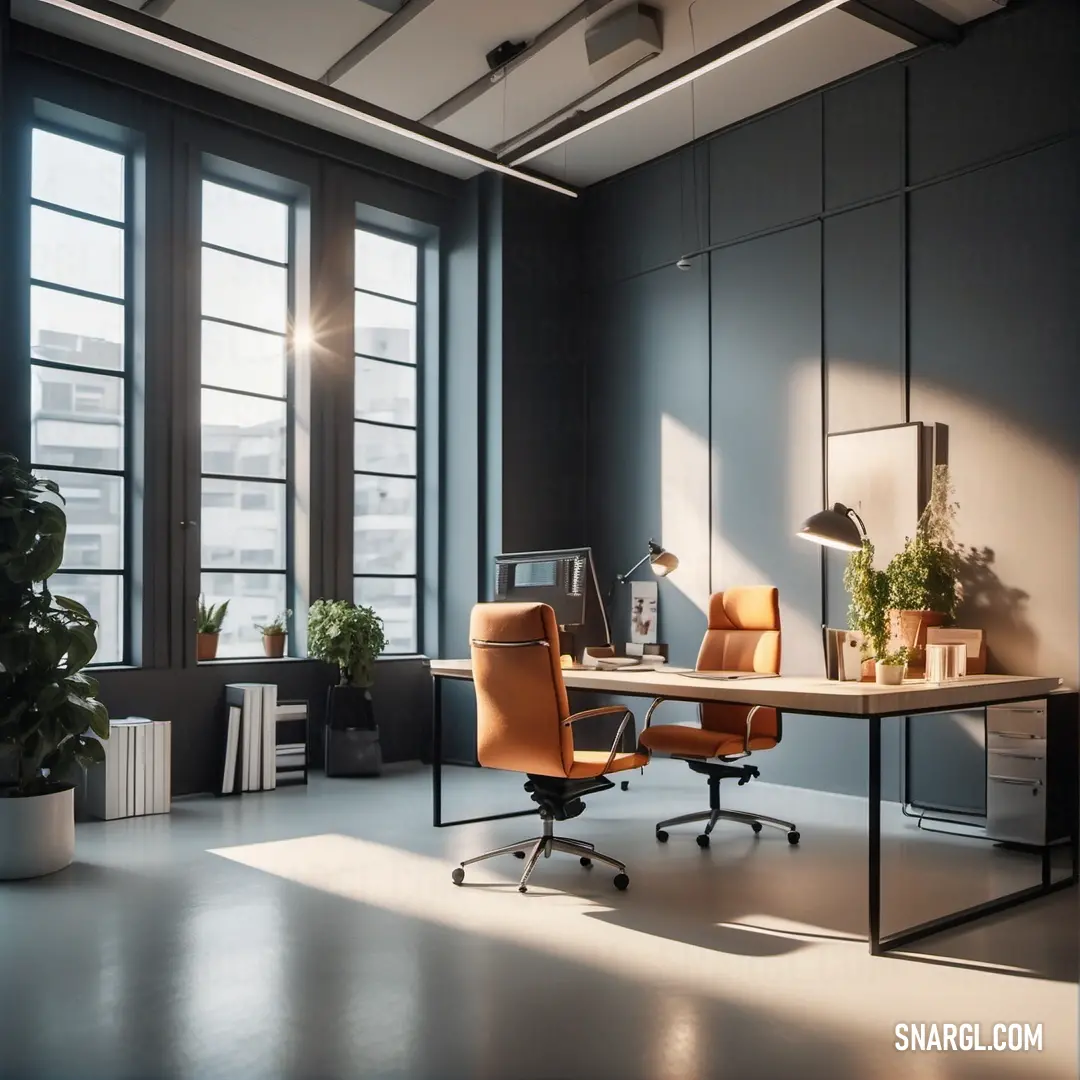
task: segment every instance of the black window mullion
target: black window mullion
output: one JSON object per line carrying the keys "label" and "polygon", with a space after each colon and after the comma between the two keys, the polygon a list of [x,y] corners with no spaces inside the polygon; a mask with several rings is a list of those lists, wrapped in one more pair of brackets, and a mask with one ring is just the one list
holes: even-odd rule
{"label": "black window mullion", "polygon": [[[32,197],[30,204],[47,210],[105,226],[114,228],[127,232],[126,223],[84,211]],[[125,183],[127,180],[127,164],[128,156],[125,156]],[[125,190],[125,214],[127,214],[127,194]]]}

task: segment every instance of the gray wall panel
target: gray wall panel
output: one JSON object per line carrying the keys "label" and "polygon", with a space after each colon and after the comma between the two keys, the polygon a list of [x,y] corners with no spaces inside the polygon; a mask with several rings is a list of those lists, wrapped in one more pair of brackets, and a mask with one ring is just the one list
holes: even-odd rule
{"label": "gray wall panel", "polygon": [[824,283],[825,347],[828,366],[827,422],[830,433],[901,423],[905,421],[904,290],[903,200],[898,198],[827,219],[824,225]]}
{"label": "gray wall panel", "polygon": [[723,135],[709,143],[711,242],[717,243],[792,222],[820,212],[822,205],[822,99],[818,95]]}
{"label": "gray wall panel", "polygon": [[910,180],[915,183],[1017,150],[1080,125],[1080,6],[1073,0],[1037,0],[977,28],[962,48],[933,51],[910,64],[909,110]]}
{"label": "gray wall panel", "polygon": [[905,182],[905,68],[899,65],[890,65],[823,94],[824,116],[825,207],[836,208],[894,191]]}

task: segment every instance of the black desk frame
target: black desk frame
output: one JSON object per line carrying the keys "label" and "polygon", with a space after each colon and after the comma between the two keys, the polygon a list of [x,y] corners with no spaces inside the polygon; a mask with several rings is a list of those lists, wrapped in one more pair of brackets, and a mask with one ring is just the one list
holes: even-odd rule
{"label": "black desk frame", "polygon": [[[882,795],[881,772],[881,737],[883,720],[915,715],[940,713],[940,707],[876,715],[844,714],[799,710],[801,715],[844,716],[867,722],[869,736],[868,771],[869,775],[868,866],[868,938],[870,954],[877,956],[899,953],[907,946],[938,933],[961,926],[1076,885],[1080,882],[1080,835],[1074,826],[1073,835],[1067,839],[1071,857],[1070,873],[1056,882],[1052,880],[1051,847],[1041,848],[1041,880],[1039,884],[883,936],[881,932],[881,809]],[[433,826],[440,828],[535,815],[538,810],[521,810],[452,821],[442,821],[442,680],[473,681],[469,677],[433,674],[432,784]],[[1009,704],[1046,698],[1045,693],[992,702],[996,704]],[[656,699],[656,693],[634,693],[631,689],[617,691],[617,696]],[[978,703],[965,708],[981,708]]]}

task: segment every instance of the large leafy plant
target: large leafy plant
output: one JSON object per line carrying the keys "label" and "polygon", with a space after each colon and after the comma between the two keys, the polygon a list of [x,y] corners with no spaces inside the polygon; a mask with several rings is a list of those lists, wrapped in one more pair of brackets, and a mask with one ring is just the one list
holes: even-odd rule
{"label": "large leafy plant", "polygon": [[341,683],[364,687],[372,685],[374,678],[374,663],[386,645],[383,621],[371,608],[344,601],[319,600],[311,605],[308,617],[308,652],[311,657],[336,665],[341,675]]}
{"label": "large leafy plant", "polygon": [[0,453],[0,750],[17,757],[17,780],[11,794],[30,797],[60,789],[76,763],[86,765],[105,760],[101,740],[109,737],[109,718],[104,705],[96,699],[98,684],[83,672],[97,651],[96,622],[85,608],[73,600],[51,593],[46,583],[62,562],[67,522],[63,507],[46,495],[60,496],[54,481],[40,479],[23,470],[14,456]]}
{"label": "large leafy plant", "polygon": [[888,608],[902,610],[926,610],[944,613],[950,621],[955,617],[959,596],[960,555],[954,540],[955,517],[958,506],[953,500],[953,489],[946,464],[935,466],[930,498],[920,518],[915,536],[906,540],[904,548],[894,556],[885,572],[888,579]]}

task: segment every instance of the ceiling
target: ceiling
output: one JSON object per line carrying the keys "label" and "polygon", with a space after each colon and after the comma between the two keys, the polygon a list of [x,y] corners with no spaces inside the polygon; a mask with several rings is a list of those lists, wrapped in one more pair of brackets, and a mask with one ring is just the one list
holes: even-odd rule
{"label": "ceiling", "polygon": [[[619,68],[589,68],[584,41],[585,30],[625,6],[628,0],[591,0],[593,12],[492,83],[484,54],[503,41],[530,41],[579,6],[576,0],[272,0],[117,0],[116,9],[145,9],[164,23],[187,31],[418,121],[485,75],[489,81],[473,100],[435,121],[434,130],[491,151],[583,98],[579,106],[587,111],[749,27],[790,4],[793,0],[650,0],[662,18],[662,51],[602,89],[599,85]],[[909,42],[837,9],[694,81],[579,136],[530,161],[529,168],[575,186],[587,186],[715,130],[913,48]],[[13,17],[131,58],[459,177],[474,175],[480,166],[238,74],[49,6],[41,0],[12,0]],[[1001,9],[1000,0],[922,0],[923,5],[961,25]],[[372,32],[360,61],[334,66]]]}

